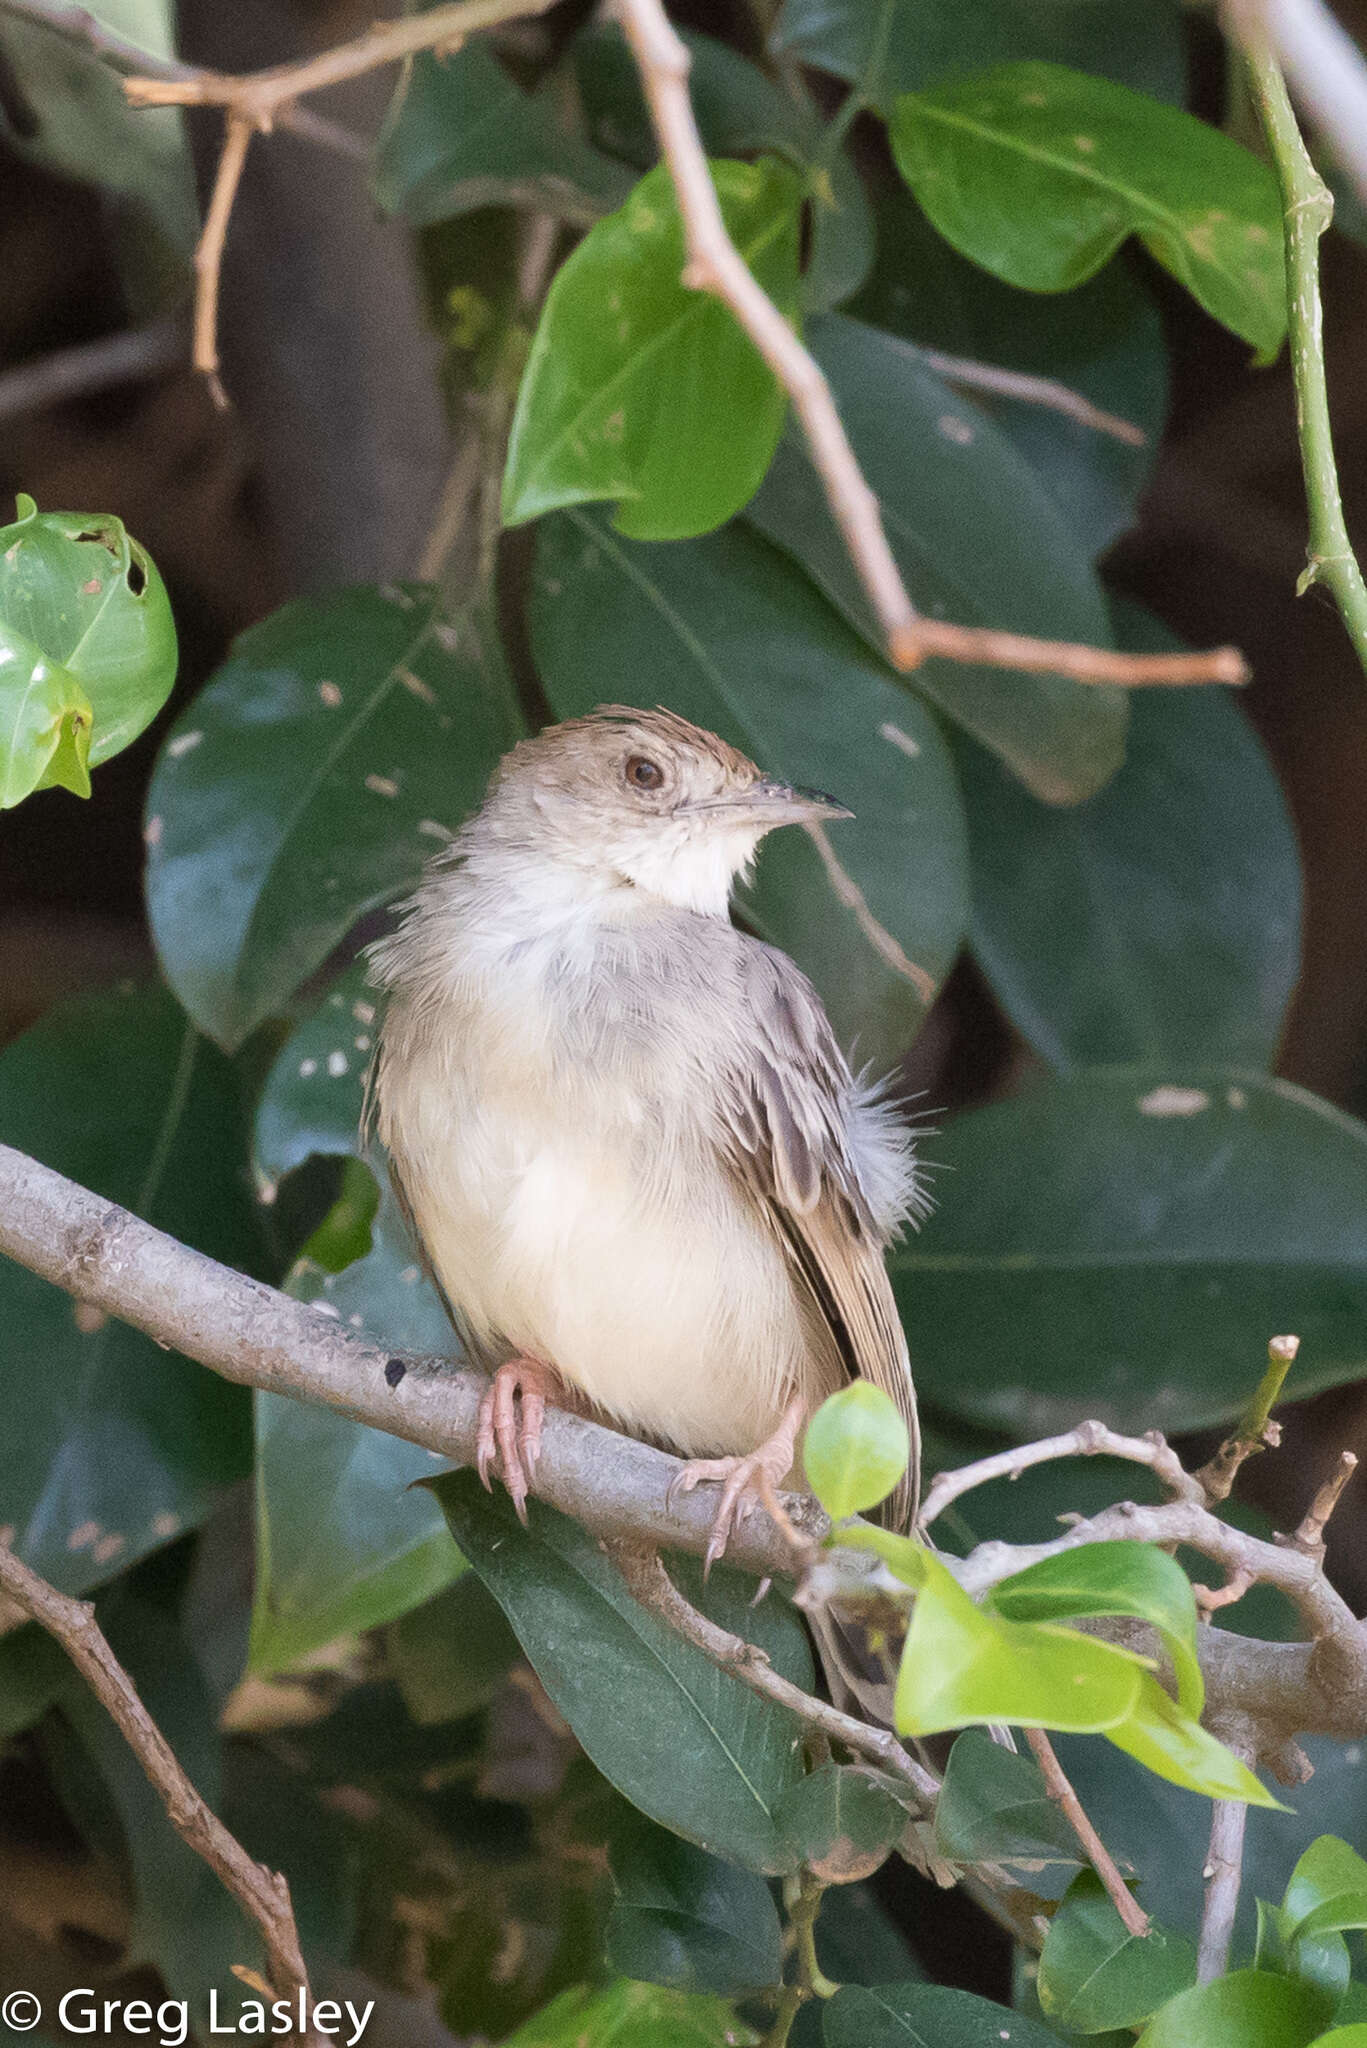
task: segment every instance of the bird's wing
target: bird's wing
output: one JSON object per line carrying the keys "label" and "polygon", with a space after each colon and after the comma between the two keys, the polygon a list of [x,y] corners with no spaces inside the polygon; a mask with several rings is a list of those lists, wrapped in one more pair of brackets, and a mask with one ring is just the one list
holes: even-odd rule
{"label": "bird's wing", "polygon": [[884,1237],[875,1220],[861,1177],[850,1127],[856,1086],[814,989],[788,958],[772,949],[753,944],[746,949],[746,978],[752,1033],[742,1056],[723,1078],[723,1142],[731,1163],[763,1205],[829,1330],[850,1377],[863,1376],[892,1396],[906,1423],[913,1451],[907,1475],[882,1512],[899,1527],[911,1523],[918,1503],[920,1443],[916,1401],[907,1347],[884,1262]]}

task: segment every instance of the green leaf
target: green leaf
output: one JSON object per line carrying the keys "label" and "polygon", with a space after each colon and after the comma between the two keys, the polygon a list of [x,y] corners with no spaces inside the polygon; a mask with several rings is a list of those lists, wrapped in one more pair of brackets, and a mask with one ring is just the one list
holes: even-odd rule
{"label": "green leaf", "polygon": [[932,717],[888,679],[784,557],[742,526],[709,539],[663,547],[638,546],[614,536],[602,511],[578,509],[547,520],[538,538],[531,617],[533,645],[548,697],[559,717],[586,712],[603,698],[605,676],[644,677],[644,701],[663,703],[737,744],[769,772],[846,796],[859,815],[816,840],[802,831],[776,831],[760,852],[757,882],[743,893],[743,914],[763,936],[790,953],[817,984],[840,1038],[877,1066],[894,1060],[914,1038],[933,990],[954,959],[967,914],[967,880],[958,797],[943,739]]}
{"label": "green leaf", "polygon": [[153,562],[113,516],[61,513],[38,514],[31,498],[19,498],[17,521],[0,529],[0,808],[13,804],[36,788],[58,785],[88,796],[89,770],[123,749],[145,729],[166,700],[176,676],[177,648],[169,601]]}
{"label": "green leaf", "polygon": [[1040,1881],[1061,1870],[1071,1875],[1082,1860],[1075,1832],[1048,1793],[1033,1757],[1005,1749],[986,1734],[971,1728],[958,1736],[952,1748],[935,1814],[936,1843],[948,1859],[966,1864],[983,1862],[1006,1863],[1031,1874],[1031,1889],[1043,1895],[1047,1886]]}
{"label": "green leaf", "polygon": [[0,1640],[0,1741],[5,1741],[33,1726],[62,1697],[71,1681],[72,1666],[58,1643],[34,1622],[11,1628]]}
{"label": "green leaf", "polygon": [[1328,2032],[1315,2037],[1312,2048],[1367,2048],[1367,2022],[1356,2022],[1345,2026],[1333,2028]]}
{"label": "green leaf", "polygon": [[844,1985],[824,2008],[824,2048],[1001,2048],[1005,2041],[1012,2048],[1060,2048],[1059,2036],[1041,2023],[966,1991],[913,1981],[872,1986]]}
{"label": "green leaf", "polygon": [[906,1423],[888,1393],[860,1378],[823,1402],[806,1429],[801,1456],[808,1483],[832,1520],[837,1522],[874,1507],[892,1491],[907,1469],[911,1449]]}
{"label": "green leaf", "polygon": [[1285,280],[1278,187],[1271,168],[1220,131],[1124,86],[1054,64],[1023,61],[897,99],[889,128],[898,167],[935,226],[957,249],[1008,283],[1039,291],[1063,291],[1092,277],[1131,233],[1219,320],[1270,360],[1286,332]]}
{"label": "green leaf", "polygon": [[413,1720],[423,1727],[454,1721],[485,1707],[520,1655],[520,1646],[496,1601],[476,1574],[464,1570],[454,1583],[430,1600],[410,1610],[389,1627],[385,1640],[387,1661]]}
{"label": "green leaf", "polygon": [[1306,2048],[1322,2029],[1326,2015],[1324,1999],[1313,1988],[1290,1978],[1244,1969],[1181,1993],[1154,2016],[1140,2037],[1138,2048]]}
{"label": "green leaf", "polygon": [[494,627],[473,608],[454,622],[443,617],[435,590],[387,585],[295,601],[240,637],[227,661],[176,724],[161,751],[148,800],[148,904],[153,933],[167,978],[193,1017],[224,1046],[233,1047],[262,1019],[278,1011],[364,912],[406,888],[480,798],[498,758],[521,730]]}
{"label": "green leaf", "polygon": [[760,2037],[737,2019],[729,2003],[706,1994],[689,1994],[620,1979],[605,1988],[578,1987],[563,1993],[506,2041],[505,2048],[609,2048],[756,2048]]}
{"label": "green leaf", "polygon": [[[243,1392],[120,1323],[80,1306],[36,1276],[6,1261],[0,1264],[0,1403],[8,1420],[0,1440],[0,1500],[19,1555],[63,1590],[77,1593],[96,1585],[204,1516],[223,1488],[250,1469],[248,1405]],[[245,1174],[246,1138],[236,1074],[161,990],[143,989],[63,1001],[0,1055],[0,1138],[225,1263],[253,1269],[260,1250]]]}
{"label": "green leaf", "polygon": [[895,1708],[898,1732],[922,1736],[973,1723],[1002,1722],[1098,1733],[1124,1722],[1133,1711],[1142,1675],[1141,1661],[1128,1652],[1065,1628],[1005,1621],[976,1606],[938,1557],[928,1550],[898,1675]]}
{"label": "green leaf", "polygon": [[1272,1331],[1295,1328],[1303,1340],[1287,1399],[1360,1377],[1367,1366],[1367,1128],[1291,1084],[1233,1069],[1210,1071],[1173,1064],[1159,1070],[1091,1072],[954,1119],[936,1138],[938,1205],[913,1244],[894,1254],[892,1269],[922,1393],[951,1413],[1033,1438],[1094,1415],[1122,1430],[1188,1430],[1233,1421],[1246,1404]]}
{"label": "green leaf", "polygon": [[629,172],[565,130],[552,97],[522,93],[484,42],[472,41],[441,57],[422,51],[412,61],[398,85],[376,145],[372,185],[380,207],[420,227],[490,205],[531,205],[582,226],[622,203],[631,184]]}
{"label": "green leaf", "polygon": [[785,0],[773,39],[776,45],[811,64],[861,86],[874,104],[885,109],[898,91],[913,91],[947,77],[1022,58],[1046,58],[1115,79],[1158,98],[1181,102],[1187,78],[1180,9],[1170,0],[1080,0],[1041,6],[1030,0],[960,0],[955,7],[922,5],[920,0]]}
{"label": "green leaf", "polygon": [[1144,1673],[1133,1710],[1123,1722],[1107,1730],[1108,1739],[1158,1775],[1209,1798],[1241,1800],[1256,1806],[1277,1807],[1279,1803],[1235,1754],[1178,1706],[1151,1674]]}
{"label": "green leaf", "polygon": [[1335,1835],[1319,1835],[1300,1856],[1288,1882],[1282,1904],[1287,1941],[1319,1933],[1367,1927],[1367,1861],[1345,1841]]}
{"label": "green leaf", "polygon": [[760,1875],[734,1866],[635,1816],[614,1836],[609,1857],[615,1895],[606,1926],[605,1955],[608,1967],[619,1975],[687,1991],[735,1997],[782,1981],[781,1926],[769,1887]]}
{"label": "green leaf", "polygon": [[[779,437],[787,401],[780,385],[725,306],[683,284],[684,236],[668,173],[663,165],[642,179],[623,209],[597,224],[560,268],[547,297],[523,378],[510,437],[503,500],[504,522],[514,526],[561,506],[597,500],[616,500],[616,528],[638,539],[679,539],[715,529],[748,501],[764,476]],[[756,165],[714,160],[711,171],[731,238],[765,290],[788,318],[796,311],[799,183],[795,173],[771,157]]]}
{"label": "green leaf", "polygon": [[1142,690],[1133,695],[1127,761],[1106,790],[1067,812],[1038,804],[981,750],[966,742],[956,751],[968,814],[974,886],[973,950],[1012,1021],[1053,1069],[1191,1058],[1260,1067],[1273,1060],[1299,965],[1300,872],[1295,840],[1279,787],[1255,734],[1224,691]]}
{"label": "green leaf", "polygon": [[1128,422],[1145,437],[1136,447],[1054,407],[966,384],[952,385],[961,400],[984,412],[1017,448],[1051,496],[1091,560],[1101,556],[1137,519],[1139,496],[1152,472],[1168,407],[1167,352],[1159,309],[1133,263],[1115,262],[1067,295],[1036,295],[1002,283],[961,256],[935,232],[901,182],[888,181],[877,200],[877,253],[871,277],[848,309],[858,318],[931,350],[1061,383],[1101,411]]}
{"label": "green leaf", "polygon": [[907,1828],[908,1813],[883,1780],[863,1766],[826,1763],[808,1774],[788,1793],[779,1810],[779,1827],[791,1846],[796,1860],[828,1884],[842,1886],[858,1882],[878,1869]]}
{"label": "green leaf", "polygon": [[1192,1944],[1152,1923],[1148,1935],[1139,1938],[1127,1930],[1096,1874],[1085,1869],[1075,1879],[1049,1926],[1039,1965],[1037,1989],[1044,2015],[1066,2029],[1087,2035],[1137,2025],[1195,1980],[1195,1950]]}
{"label": "green leaf", "polygon": [[[637,1604],[593,1536],[535,1499],[529,1504],[530,1528],[521,1530],[506,1494],[487,1495],[472,1472],[457,1472],[432,1483],[459,1547],[500,1602],[544,1686],[598,1768],[643,1812],[700,1846],[766,1873],[792,1869],[774,1818],[785,1795],[801,1775],[801,1723],[725,1673]],[[808,1690],[813,1681],[804,1631],[794,1614],[770,1601],[750,1609],[751,1582],[731,1572],[716,1570],[704,1594],[676,1561],[674,1568],[689,1596],[723,1626],[759,1643],[782,1672]]]}
{"label": "green leaf", "polygon": [[1019,1621],[1053,1621],[1121,1614],[1147,1623],[1162,1635],[1177,1677],[1179,1702],[1186,1713],[1199,1718],[1204,1701],[1204,1685],[1196,1647],[1197,1613],[1190,1581],[1175,1559],[1154,1545],[1119,1541],[1086,1544],[1044,1559],[995,1585],[988,1602],[1000,1614]]}
{"label": "green leaf", "polygon": [[[928,615],[1046,637],[1109,645],[1109,618],[1085,548],[1020,454],[973,403],[953,393],[906,342],[834,314],[812,324],[807,340],[825,372],[864,474],[878,496],[888,539],[916,606]],[[999,756],[1037,795],[1050,802],[1078,802],[1103,786],[1122,761],[1127,708],[1125,692],[1064,679],[931,659],[915,672],[915,689]],[[798,429],[790,423],[771,470],[747,517],[796,560],[880,655],[886,642],[853,568]]]}

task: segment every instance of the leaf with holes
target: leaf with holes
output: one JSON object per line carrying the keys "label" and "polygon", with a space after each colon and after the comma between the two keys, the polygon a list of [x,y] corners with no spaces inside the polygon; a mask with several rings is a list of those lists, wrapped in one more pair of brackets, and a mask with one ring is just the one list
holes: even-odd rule
{"label": "leaf with holes", "polygon": [[283,1006],[365,911],[404,890],[482,796],[494,763],[521,732],[494,625],[477,607],[449,620],[431,588],[387,586],[294,601],[240,637],[227,661],[178,721],[161,750],[148,801],[148,909],[159,956],[170,984],[202,1027],[228,1049]]}

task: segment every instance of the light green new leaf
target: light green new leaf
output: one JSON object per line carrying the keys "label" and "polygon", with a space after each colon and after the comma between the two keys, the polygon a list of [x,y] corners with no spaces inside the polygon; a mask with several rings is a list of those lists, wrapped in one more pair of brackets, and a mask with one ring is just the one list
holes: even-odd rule
{"label": "light green new leaf", "polygon": [[894,1707],[898,1732],[923,1736],[974,1723],[1000,1722],[1081,1732],[1104,1732],[1126,1721],[1136,1706],[1144,1662],[1127,1651],[1067,1629],[1002,1620],[976,1605],[934,1553],[926,1552],[922,1587],[916,1598],[898,1676]]}
{"label": "light green new leaf", "polygon": [[1323,1995],[1301,1981],[1265,1972],[1243,1969],[1181,1993],[1156,2013],[1140,2037],[1137,2048],[1306,2048],[1320,2034],[1329,2015]]}
{"label": "light green new leaf", "polygon": [[906,1470],[911,1450],[906,1423],[890,1396],[867,1380],[858,1379],[823,1402],[806,1429],[801,1458],[808,1482],[833,1522],[872,1508],[892,1491]]}
{"label": "light green new leaf", "polygon": [[1096,1416],[1122,1430],[1191,1430],[1233,1420],[1246,1406],[1272,1331],[1295,1329],[1303,1342],[1287,1388],[1289,1400],[1363,1375],[1367,1356],[1367,1128],[1298,1087],[1238,1070],[1213,1071],[1174,1064],[1155,1069],[1097,1071],[1033,1088],[1012,1100],[954,1118],[936,1137],[937,1206],[915,1239],[893,1255],[892,1272],[923,1394],[953,1414],[1032,1438]]}
{"label": "light green new leaf", "polygon": [[1286,1888],[1282,1906],[1287,1942],[1318,1933],[1367,1927],[1367,1861],[1343,1839],[1329,1834],[1318,1836],[1299,1857]]}
{"label": "light green new leaf", "polygon": [[1226,135],[1179,110],[1106,80],[1053,64],[1023,61],[898,98],[889,127],[898,167],[935,226],[956,248],[1008,283],[1039,291],[1063,291],[1091,277],[1131,233],[1218,319],[1270,360],[1286,332],[1285,277],[1278,187],[1271,168]]}
{"label": "light green new leaf", "polygon": [[427,857],[440,848],[483,795],[492,767],[522,730],[494,624],[475,608],[449,619],[431,587],[363,587],[290,603],[238,638],[227,661],[178,720],[161,751],[148,799],[148,910],[163,970],[184,1005],[209,1034],[230,1049],[290,998],[364,912],[412,885]]}
{"label": "light green new leaf", "polygon": [[1148,1623],[1161,1634],[1173,1663],[1182,1709],[1198,1719],[1204,1702],[1204,1685],[1196,1648],[1197,1615],[1191,1583],[1175,1559],[1154,1545],[1118,1541],[1082,1545],[1038,1562],[994,1586],[987,1603],[1004,1616],[1021,1621],[1059,1621],[1107,1615],[1125,1615]]}
{"label": "light green new leaf", "polygon": [[[683,229],[668,172],[663,165],[643,178],[623,208],[597,224],[560,268],[548,295],[524,374],[510,436],[503,497],[504,520],[514,526],[558,507],[598,500],[616,501],[616,529],[637,539],[668,540],[698,535],[719,526],[750,499],[765,474],[779,437],[787,402],[785,392],[728,310],[707,293],[685,287]],[[768,157],[753,165],[718,159],[710,167],[731,238],[772,300],[790,319],[796,313],[800,182],[792,169]]]}
{"label": "light green new leaf", "polygon": [[1144,1672],[1133,1709],[1121,1723],[1106,1730],[1107,1738],[1155,1774],[1210,1799],[1241,1800],[1252,1806],[1277,1808],[1281,1806],[1237,1756],[1174,1702],[1152,1674]]}
{"label": "light green new leaf", "polygon": [[1044,2015],[1072,2032],[1088,2035],[1137,2025],[1195,1981],[1195,1949],[1190,1942],[1152,1923],[1146,1936],[1136,1936],[1127,1929],[1096,1874],[1090,1868],[1079,1872],[1050,1923],[1039,1965],[1036,1989]]}
{"label": "light green new leaf", "polygon": [[619,1978],[604,1988],[578,1987],[564,1991],[506,2041],[505,2048],[610,2048],[755,2048],[760,2036],[737,2018],[730,2003],[708,1994],[683,1992]]}
{"label": "light green new leaf", "polygon": [[1335,2028],[1315,2038],[1310,2048],[1367,2048],[1367,2022],[1356,2022]]}

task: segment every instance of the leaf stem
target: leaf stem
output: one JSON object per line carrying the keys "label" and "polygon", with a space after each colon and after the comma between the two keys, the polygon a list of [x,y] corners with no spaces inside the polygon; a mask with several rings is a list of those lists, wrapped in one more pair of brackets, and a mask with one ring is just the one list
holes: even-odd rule
{"label": "leaf stem", "polygon": [[1318,244],[1333,216],[1333,198],[1310,158],[1300,133],[1279,62],[1262,28],[1251,23],[1242,42],[1253,90],[1275,166],[1283,202],[1289,332],[1297,409],[1297,423],[1309,518],[1307,565],[1297,583],[1298,596],[1318,581],[1330,588],[1362,668],[1367,672],[1367,586],[1346,530],[1334,454],[1323,346]]}
{"label": "leaf stem", "polygon": [[796,1963],[795,1981],[782,1987],[771,2026],[761,2048],[786,2048],[798,2011],[813,1997],[825,1999],[833,1996],[840,1987],[822,1973],[816,1956],[814,1930],[826,1884],[805,1867],[797,1878],[786,1883],[784,1896]]}

